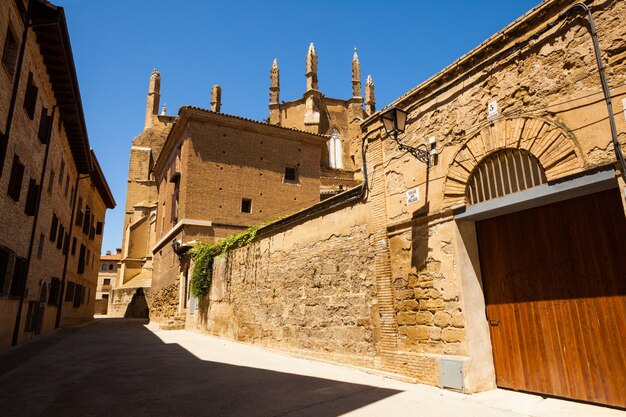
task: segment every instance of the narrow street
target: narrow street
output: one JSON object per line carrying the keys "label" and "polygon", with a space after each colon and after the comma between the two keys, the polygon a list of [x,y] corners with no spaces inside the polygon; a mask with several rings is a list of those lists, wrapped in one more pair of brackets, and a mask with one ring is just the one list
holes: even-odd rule
{"label": "narrow street", "polygon": [[624,412],[601,407],[499,390],[469,396],[432,387],[401,382],[355,368],[298,358],[264,349],[185,331],[162,331],[145,321],[126,319],[97,319],[88,325],[58,330],[0,354],[0,414],[4,417],[51,416],[186,416],[311,416],[322,417],[347,416],[511,416],[625,416]]}

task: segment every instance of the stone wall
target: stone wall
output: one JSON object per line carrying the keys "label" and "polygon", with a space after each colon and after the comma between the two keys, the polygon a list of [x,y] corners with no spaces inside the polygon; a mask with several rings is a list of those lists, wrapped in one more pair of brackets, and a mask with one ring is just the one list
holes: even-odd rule
{"label": "stone wall", "polygon": [[248,247],[237,250],[216,261],[211,292],[208,300],[201,302],[200,309],[188,325],[213,334],[241,341],[349,363],[372,366],[376,357],[378,312],[376,295],[373,247],[368,223],[368,211],[363,203],[320,217],[282,232],[258,240]]}

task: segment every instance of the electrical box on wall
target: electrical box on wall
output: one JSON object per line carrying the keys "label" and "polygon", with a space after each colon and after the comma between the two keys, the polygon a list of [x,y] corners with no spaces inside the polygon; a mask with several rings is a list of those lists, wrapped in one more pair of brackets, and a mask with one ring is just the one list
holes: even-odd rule
{"label": "electrical box on wall", "polygon": [[464,387],[463,380],[463,361],[455,359],[439,359],[440,379],[442,387],[462,391]]}

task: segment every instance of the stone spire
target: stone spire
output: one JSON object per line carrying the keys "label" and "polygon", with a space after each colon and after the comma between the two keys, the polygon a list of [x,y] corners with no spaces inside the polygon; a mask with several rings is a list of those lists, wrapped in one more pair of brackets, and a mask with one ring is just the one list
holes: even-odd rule
{"label": "stone spire", "polygon": [[356,47],[355,46],[352,62],[352,81],[353,97],[361,97],[361,87],[360,68],[360,64],[358,56]]}
{"label": "stone spire", "polygon": [[313,43],[311,43],[308,50],[306,62],[307,91],[314,90],[318,90],[317,67],[318,60],[316,51]]}
{"label": "stone spire", "polygon": [[148,95],[147,97],[146,110],[144,129],[153,126],[153,118],[158,115],[159,104],[160,100],[160,72],[154,69],[150,77]]}
{"label": "stone spire", "polygon": [[165,101],[162,107],[162,110],[160,115],[162,116],[166,116],[166,104]]}
{"label": "stone spire", "polygon": [[217,84],[216,84],[212,87],[211,98],[212,96],[211,103],[211,111],[216,112],[220,112],[221,106],[221,87]]}
{"label": "stone spire", "polygon": [[375,113],[375,105],[374,84],[371,75],[368,75],[367,77],[365,89],[365,95],[366,113],[369,115]]}
{"label": "stone spire", "polygon": [[277,59],[274,59],[272,66],[270,70],[270,105],[279,103],[280,82],[279,79],[279,70],[278,66]]}

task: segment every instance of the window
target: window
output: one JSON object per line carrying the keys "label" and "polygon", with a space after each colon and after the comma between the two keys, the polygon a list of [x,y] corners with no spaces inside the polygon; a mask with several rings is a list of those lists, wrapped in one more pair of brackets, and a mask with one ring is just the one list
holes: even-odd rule
{"label": "window", "polygon": [[10,297],[18,297],[22,295],[24,291],[26,280],[26,270],[27,260],[24,258],[20,258],[16,257],[10,289]]}
{"label": "window", "polygon": [[53,189],[54,180],[55,176],[55,172],[53,169],[50,174],[47,190],[48,194],[51,194]]}
{"label": "window", "polygon": [[89,217],[91,216],[90,207],[87,205],[85,209],[84,217],[83,219],[82,230],[84,234],[88,234],[89,232],[91,218]]}
{"label": "window", "polygon": [[84,288],[82,285],[78,284],[75,289],[73,303],[72,307],[73,306],[74,308],[78,308],[80,305],[84,297]]}
{"label": "window", "polygon": [[329,133],[330,137],[328,142],[329,154],[329,166],[332,168],[343,169],[342,148],[342,144],[340,135],[338,129],[332,128]]}
{"label": "window", "polygon": [[51,118],[48,114],[48,110],[44,107],[42,107],[39,128],[38,133],[38,137],[41,143],[44,144],[48,143]]}
{"label": "window", "polygon": [[33,332],[37,318],[39,311],[39,301],[29,301],[24,330],[26,332]]}
{"label": "window", "polygon": [[64,236],[63,248],[62,253],[65,255],[67,255],[69,251],[69,248],[70,236],[68,232],[66,232]]}
{"label": "window", "polygon": [[97,222],[96,227],[96,233],[97,235],[101,235],[103,230],[103,222]]}
{"label": "window", "polygon": [[285,167],[284,176],[284,182],[297,182],[298,180],[297,171],[296,167],[288,166]]}
{"label": "window", "polygon": [[111,281],[110,279],[104,279],[103,281],[103,285],[108,286],[110,285]]}
{"label": "window", "polygon": [[0,247],[0,294],[5,294],[5,284],[7,281],[7,277],[12,273],[11,266],[12,268],[13,253],[5,248]]}
{"label": "window", "polygon": [[24,107],[30,119],[33,120],[37,99],[38,91],[38,87],[34,83],[33,76],[32,72],[29,72],[28,80],[26,90],[24,101]]}
{"label": "window", "polygon": [[57,236],[58,222],[58,217],[53,213],[52,217],[50,233],[50,240],[54,242],[55,241]]}
{"label": "window", "polygon": [[71,251],[71,255],[74,256],[75,256],[76,252],[77,241],[76,237],[73,237],[72,240]]}
{"label": "window", "polygon": [[10,27],[7,30],[2,58],[2,62],[11,80],[14,76],[17,59],[18,51],[18,44],[15,36],[12,31]]}
{"label": "window", "polygon": [[114,269],[114,265],[113,264],[109,264],[109,268],[107,269],[112,270]]}
{"label": "window", "polygon": [[61,224],[60,223],[58,234],[56,245],[57,249],[61,249],[62,248],[64,235],[65,230],[63,225]]}
{"label": "window", "polygon": [[71,301],[74,299],[75,287],[75,283],[71,281],[68,281],[67,288],[65,296],[65,300],[66,302]]}
{"label": "window", "polygon": [[106,264],[102,264],[101,269],[102,271],[106,271],[107,267]]}
{"label": "window", "polygon": [[50,289],[50,293],[48,301],[48,304],[58,306],[59,304],[60,291],[61,283],[59,279],[53,277],[51,280]]}
{"label": "window", "polygon": [[241,212],[244,213],[251,213],[251,208],[252,200],[247,198],[242,198],[241,207]]}
{"label": "window", "polygon": [[29,216],[34,216],[36,209],[36,205],[39,192],[39,187],[36,183],[36,180],[31,178],[29,182],[29,185],[26,200],[25,208],[24,212]]}
{"label": "window", "polygon": [[66,198],[68,197],[69,189],[69,182],[70,180],[69,175],[66,175],[65,185],[64,192],[64,197]]}
{"label": "window", "polygon": [[77,273],[81,274],[84,273],[85,263],[86,248],[82,243],[80,246],[79,259],[78,264]]}
{"label": "window", "polygon": [[37,253],[37,258],[40,259],[42,258],[43,253],[44,243],[45,237],[43,233],[41,233],[39,239]]}
{"label": "window", "polygon": [[14,201],[18,202],[20,198],[23,177],[24,171],[24,165],[20,161],[19,157],[16,154],[14,157],[7,193]]}
{"label": "window", "polygon": [[73,201],[74,199],[74,193],[75,191],[74,186],[72,186],[70,196],[70,200],[68,201]]}

